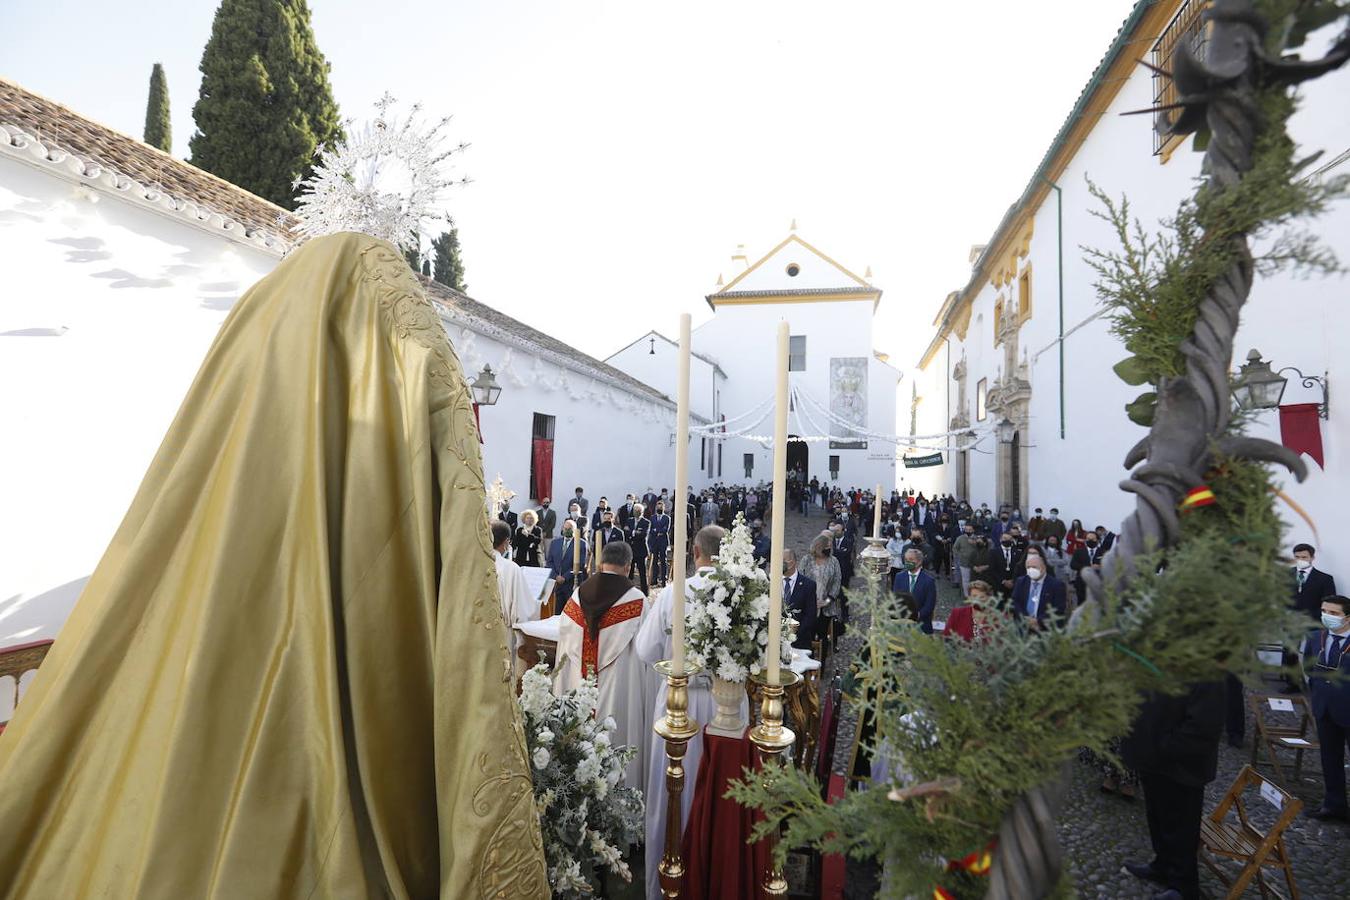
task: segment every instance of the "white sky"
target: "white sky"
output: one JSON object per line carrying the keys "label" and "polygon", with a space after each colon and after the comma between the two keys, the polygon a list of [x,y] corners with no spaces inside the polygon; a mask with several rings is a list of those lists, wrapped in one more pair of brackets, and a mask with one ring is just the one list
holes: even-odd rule
{"label": "white sky", "polygon": [[[986,241],[1008,205],[1016,200],[1134,0],[967,0],[957,3],[839,0],[686,0],[658,3],[641,0],[310,0],[317,40],[332,66],[332,80],[343,117],[368,118],[373,101],[386,90],[403,102],[421,101],[430,115],[454,114],[450,137],[473,144],[459,164],[475,182],[448,198],[460,228],[471,295],[602,359],[652,327],[673,336],[679,312],[710,315],[704,299],[740,242],[754,261],[785,236],[794,217],[802,237],[859,274],[869,265],[883,294],[875,343],[904,369],[914,365],[932,335],[932,318],[946,293],[966,283],[969,246]],[[150,68],[157,60],[166,66],[172,102],[174,153],[186,157],[200,75],[197,68],[217,3],[213,0],[56,0],[45,3],[0,2],[1,74],[118,130],[141,136]]]}

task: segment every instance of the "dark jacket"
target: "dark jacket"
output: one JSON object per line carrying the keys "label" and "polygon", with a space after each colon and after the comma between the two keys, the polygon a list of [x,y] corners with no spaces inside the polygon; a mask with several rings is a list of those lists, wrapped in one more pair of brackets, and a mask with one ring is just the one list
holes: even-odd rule
{"label": "dark jacket", "polygon": [[1225,687],[1222,680],[1191,685],[1188,691],[1179,695],[1152,694],[1147,697],[1130,732],[1121,744],[1121,757],[1129,767],[1143,773],[1155,774],[1190,787],[1202,787],[1214,779],[1217,767],[1218,743],[1224,727],[1225,709]]}
{"label": "dark jacket", "polygon": [[1314,568],[1309,569],[1308,574],[1301,589],[1297,586],[1297,569],[1293,570],[1291,578],[1292,608],[1320,622],[1321,604],[1325,598],[1337,594],[1334,579],[1330,574]]}
{"label": "dark jacket", "polygon": [[[1044,623],[1052,609],[1059,618],[1062,624],[1067,614],[1067,593],[1064,583],[1047,573],[1043,580],[1036,617],[1039,622]],[[1021,620],[1026,614],[1032,581],[1024,574],[1016,580],[1011,596],[1013,616]]]}
{"label": "dark jacket", "polygon": [[791,596],[785,598],[785,606],[790,610],[792,617],[798,621],[797,637],[792,646],[801,649],[810,650],[816,629],[817,619],[817,586],[813,580],[798,572]]}
{"label": "dark jacket", "polygon": [[914,598],[916,607],[915,616],[923,633],[933,633],[932,620],[937,601],[936,582],[931,574],[921,569],[915,573],[914,588],[910,589],[910,573],[906,570],[898,571],[893,580],[892,589],[895,593],[910,593]]}
{"label": "dark jacket", "polygon": [[1345,728],[1350,728],[1350,649],[1342,640],[1342,651],[1338,659],[1331,657],[1342,680],[1333,680],[1337,673],[1325,667],[1328,657],[1324,654],[1330,633],[1324,628],[1307,636],[1304,644],[1302,664],[1308,680],[1312,714],[1316,718],[1327,718]]}

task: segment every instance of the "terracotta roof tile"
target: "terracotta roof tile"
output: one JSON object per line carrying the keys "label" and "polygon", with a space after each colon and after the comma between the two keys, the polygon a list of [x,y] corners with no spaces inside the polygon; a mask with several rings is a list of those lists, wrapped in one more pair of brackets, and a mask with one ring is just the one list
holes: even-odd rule
{"label": "terracotta roof tile", "polygon": [[66,152],[93,162],[148,186],[153,186],[178,199],[192,202],[244,225],[249,234],[255,231],[271,233],[287,241],[295,240],[291,230],[297,220],[291,213],[243,189],[131,137],[111,129],[5,79],[0,77],[0,125],[18,125],[47,147],[55,145]]}

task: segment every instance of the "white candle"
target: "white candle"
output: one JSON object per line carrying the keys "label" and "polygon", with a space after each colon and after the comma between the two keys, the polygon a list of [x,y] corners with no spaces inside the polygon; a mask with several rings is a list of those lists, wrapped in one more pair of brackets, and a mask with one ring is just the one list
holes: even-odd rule
{"label": "white candle", "polygon": [[769,568],[770,600],[768,631],[767,677],[769,684],[780,684],[780,658],[783,580],[784,532],[786,513],[785,484],[786,480],[787,448],[789,328],[787,322],[780,322],[777,337],[773,480],[772,497],[771,549]]}
{"label": "white candle", "polygon": [[874,496],[874,518],[873,537],[881,537],[882,509],[881,495],[882,485],[878,483]]}
{"label": "white candle", "polygon": [[689,436],[689,398],[691,331],[691,316],[684,313],[680,319],[679,354],[677,388],[675,471],[675,482],[672,500],[674,524],[674,546],[672,556],[672,575],[673,607],[672,614],[673,674],[685,675],[685,557],[687,541],[688,450]]}

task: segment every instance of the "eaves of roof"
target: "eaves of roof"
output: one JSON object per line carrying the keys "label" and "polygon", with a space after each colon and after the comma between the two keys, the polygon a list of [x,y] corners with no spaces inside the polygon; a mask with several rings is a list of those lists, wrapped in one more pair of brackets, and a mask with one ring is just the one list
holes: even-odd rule
{"label": "eaves of roof", "polygon": [[1135,57],[1125,58],[1125,51],[1139,39],[1137,33],[1144,24],[1169,23],[1184,0],[1137,0],[1102,59],[1097,66],[1018,199],[1008,209],[978,258],[969,281],[953,301],[945,305],[939,329],[918,363],[920,368],[925,368],[949,334],[957,312],[963,304],[970,303],[989,279],[990,263],[1002,257],[1004,246],[1016,233],[1022,217],[1034,212],[1049,191],[1049,185],[1068,163],[1095,123],[1085,121],[1089,111],[1113,98],[1128,74],[1128,70],[1113,80],[1111,73],[1122,66],[1135,67]]}

